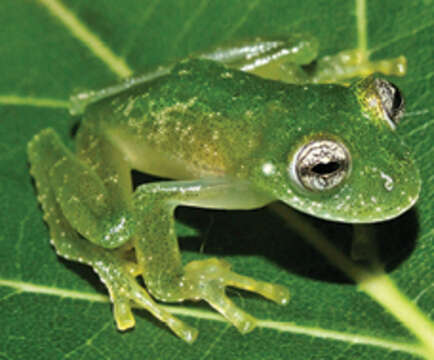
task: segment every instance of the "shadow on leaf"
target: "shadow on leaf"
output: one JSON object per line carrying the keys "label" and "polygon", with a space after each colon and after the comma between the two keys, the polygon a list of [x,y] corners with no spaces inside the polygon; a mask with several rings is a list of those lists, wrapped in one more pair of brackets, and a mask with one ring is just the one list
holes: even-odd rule
{"label": "shadow on leaf", "polygon": [[[177,212],[177,219],[199,230],[201,240],[197,241],[197,237],[190,237],[180,238],[181,250],[198,251],[203,247],[205,254],[220,256],[246,255],[263,256],[291,272],[301,276],[317,280],[336,283],[353,283],[346,276],[333,265],[329,263],[323,255],[314,249],[297,234],[287,227],[284,222],[273,213],[265,209],[249,211],[222,211],[180,208]],[[387,222],[375,225],[376,235],[381,263],[385,264],[385,268],[388,273],[396,268],[409,257],[415,247],[418,230],[416,212],[412,210],[398,218]],[[350,256],[353,231],[351,225],[329,222],[302,215],[329,239],[332,244],[346,255]]]}

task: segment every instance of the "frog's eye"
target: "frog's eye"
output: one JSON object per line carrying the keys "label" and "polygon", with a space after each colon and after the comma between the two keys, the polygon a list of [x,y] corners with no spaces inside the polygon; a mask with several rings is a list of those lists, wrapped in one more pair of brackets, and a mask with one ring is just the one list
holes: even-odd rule
{"label": "frog's eye", "polygon": [[297,152],[294,157],[289,170],[292,178],[304,188],[313,191],[322,191],[331,189],[339,185],[349,173],[351,159],[348,151],[344,145],[330,140],[317,140],[309,143],[301,147]]}
{"label": "frog's eye", "polygon": [[378,94],[380,98],[381,104],[388,120],[390,120],[393,130],[399,122],[404,113],[404,99],[401,94],[400,90],[393,84],[383,79],[375,79],[374,85]]}

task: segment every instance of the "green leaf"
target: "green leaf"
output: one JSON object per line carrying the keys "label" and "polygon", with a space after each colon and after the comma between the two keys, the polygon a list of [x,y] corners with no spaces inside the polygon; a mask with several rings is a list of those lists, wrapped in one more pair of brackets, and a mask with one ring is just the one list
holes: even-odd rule
{"label": "green leaf", "polygon": [[[249,0],[231,1],[168,0],[162,1],[116,0],[73,1],[44,0],[32,1],[3,0],[0,4],[0,63],[3,69],[0,81],[0,198],[0,294],[1,306],[0,359],[224,359],[413,359],[432,356],[427,345],[432,329],[429,320],[434,303],[433,252],[433,178],[431,166],[434,125],[431,114],[433,1],[366,1],[366,14],[359,10],[364,1],[293,1]],[[363,46],[365,40],[372,59],[384,59],[404,55],[409,60],[406,77],[393,79],[406,95],[407,115],[397,129],[413,150],[423,178],[423,190],[416,208],[395,220],[376,226],[381,258],[386,267],[388,277],[377,276],[379,288],[372,289],[365,283],[355,285],[329,260],[287,227],[281,219],[267,210],[244,212],[225,212],[182,209],[177,213],[180,223],[179,230],[185,261],[214,255],[227,258],[238,272],[258,278],[283,284],[291,288],[292,300],[288,306],[280,307],[246,292],[230,291],[235,302],[262,321],[254,332],[243,337],[204,304],[185,304],[168,308],[201,331],[198,339],[191,347],[178,339],[165,327],[142,310],[135,311],[137,324],[134,330],[122,334],[116,330],[104,287],[90,268],[58,258],[49,244],[48,231],[38,206],[25,152],[27,142],[40,130],[50,126],[58,131],[68,145],[72,145],[71,133],[76,121],[68,115],[67,106],[69,95],[78,89],[101,87],[133,72],[144,71],[231,39],[292,32],[311,33],[319,39],[321,56]],[[348,255],[352,233],[349,226],[323,222],[303,216],[303,223],[309,224],[326,236],[329,245]],[[356,19],[367,21],[367,34],[363,30],[363,23]]]}

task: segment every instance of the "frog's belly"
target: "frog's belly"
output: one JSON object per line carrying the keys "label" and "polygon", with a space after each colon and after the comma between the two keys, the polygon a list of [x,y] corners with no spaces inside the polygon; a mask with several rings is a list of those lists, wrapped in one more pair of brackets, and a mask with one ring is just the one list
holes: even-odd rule
{"label": "frog's belly", "polygon": [[139,140],[122,130],[118,129],[105,132],[112,143],[114,143],[117,147],[124,155],[131,168],[135,169],[142,172],[161,177],[176,179],[197,179],[199,174],[196,174],[186,162],[181,160],[162,151],[152,144],[148,143],[142,139]]}
{"label": "frog's belly", "polygon": [[[236,181],[226,174],[221,172],[221,169],[198,168],[185,161],[160,151],[158,147],[136,139],[118,130],[106,133],[110,139],[123,153],[126,161],[130,164],[130,167],[148,174],[179,180],[198,180],[201,186],[205,187],[212,186],[217,183],[215,192],[203,191],[209,195],[198,196],[193,199],[182,202],[183,205],[220,209],[251,209],[261,207],[269,203],[274,200],[270,195],[264,193],[252,187],[246,182],[240,181]],[[197,181],[192,181],[190,186],[195,186]]]}

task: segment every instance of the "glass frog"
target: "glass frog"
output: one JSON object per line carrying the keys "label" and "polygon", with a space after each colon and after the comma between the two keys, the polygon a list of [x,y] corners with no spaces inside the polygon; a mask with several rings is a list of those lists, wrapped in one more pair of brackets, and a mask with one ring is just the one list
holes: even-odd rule
{"label": "glass frog", "polygon": [[[256,39],[226,46],[108,88],[77,95],[72,100],[71,113],[84,113],[77,135],[75,154],[66,148],[53,129],[44,129],[28,143],[28,154],[45,220],[49,225],[51,242],[61,257],[91,265],[108,289],[118,330],[125,330],[136,325],[130,306],[134,303],[145,308],[187,342],[195,341],[197,331],[162,308],[154,299],[166,302],[181,302],[185,300],[205,300],[243,334],[254,329],[255,319],[235,305],[225,294],[225,287],[230,286],[257,293],[279,304],[287,304],[290,295],[284,286],[255,280],[232,271],[226,261],[213,258],[189,263],[183,268],[174,227],[174,210],[178,205],[223,209],[254,209],[279,199],[291,207],[316,217],[344,223],[372,223],[394,218],[410,208],[418,200],[420,178],[408,148],[396,134],[395,129],[404,112],[404,101],[397,87],[385,80],[369,74],[376,72],[399,75],[405,71],[405,58],[372,62],[356,51],[348,51],[316,60],[318,44],[314,38],[295,36],[288,39]],[[174,180],[144,184],[132,190],[131,169]],[[363,79],[347,84],[349,78],[366,75]],[[146,287],[139,285],[136,276],[142,276]]]}

